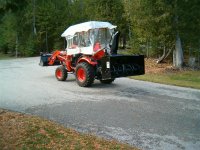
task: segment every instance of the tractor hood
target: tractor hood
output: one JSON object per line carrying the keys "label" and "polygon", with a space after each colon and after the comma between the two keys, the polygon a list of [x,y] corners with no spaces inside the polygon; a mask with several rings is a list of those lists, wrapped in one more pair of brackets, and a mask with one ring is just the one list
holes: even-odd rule
{"label": "tractor hood", "polygon": [[87,22],[71,26],[64,31],[61,36],[61,37],[74,36],[75,33],[80,32],[84,32],[82,31],[86,32],[91,29],[105,28],[112,29],[117,28],[115,27],[118,27],[113,25],[108,22],[94,21],[90,21],[88,22]]}

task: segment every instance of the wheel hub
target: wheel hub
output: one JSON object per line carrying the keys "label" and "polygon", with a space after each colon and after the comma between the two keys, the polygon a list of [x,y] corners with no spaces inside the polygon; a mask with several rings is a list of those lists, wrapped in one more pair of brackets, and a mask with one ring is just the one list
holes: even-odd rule
{"label": "wheel hub", "polygon": [[57,70],[56,72],[56,76],[59,78],[62,78],[62,71],[61,70]]}
{"label": "wheel hub", "polygon": [[83,68],[79,68],[77,72],[77,77],[80,82],[81,82],[85,81],[86,77],[86,74],[84,69]]}

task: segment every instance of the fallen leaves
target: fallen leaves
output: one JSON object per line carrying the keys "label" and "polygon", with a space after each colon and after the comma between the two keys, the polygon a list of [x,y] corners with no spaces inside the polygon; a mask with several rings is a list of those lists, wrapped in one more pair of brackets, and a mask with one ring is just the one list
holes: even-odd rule
{"label": "fallen leaves", "polygon": [[35,116],[27,115],[15,112],[12,112],[5,110],[0,109],[0,145],[1,149],[5,150],[14,149],[55,149],[86,149],[84,150],[91,149],[129,149],[136,149],[125,144],[121,144],[115,141],[107,141],[103,139],[94,137],[95,136],[89,135],[81,134],[71,129],[68,129],[59,125],[55,123]]}

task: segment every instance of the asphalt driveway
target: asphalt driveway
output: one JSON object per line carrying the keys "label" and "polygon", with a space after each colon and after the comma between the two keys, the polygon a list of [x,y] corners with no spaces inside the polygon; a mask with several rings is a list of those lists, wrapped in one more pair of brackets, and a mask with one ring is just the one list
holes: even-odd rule
{"label": "asphalt driveway", "polygon": [[133,80],[126,78],[117,79],[113,84],[109,85],[102,84],[97,80],[91,88],[82,88],[77,85],[73,74],[70,74],[68,80],[64,82],[58,82],[54,76],[55,66],[51,67],[41,67],[38,65],[39,61],[39,57],[30,58],[9,60],[0,60],[0,108],[4,108],[27,113],[41,116],[53,120],[66,126],[74,128],[81,132],[90,133],[110,139],[116,139],[122,142],[128,143],[143,149],[154,149],[158,150],[163,149],[175,149],[200,150],[200,90],[158,84],[147,82]]}

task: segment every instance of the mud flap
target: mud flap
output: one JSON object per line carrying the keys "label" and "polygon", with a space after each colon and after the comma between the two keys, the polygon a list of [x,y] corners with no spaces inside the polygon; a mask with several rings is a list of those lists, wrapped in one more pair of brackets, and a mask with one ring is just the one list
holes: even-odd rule
{"label": "mud flap", "polygon": [[101,64],[102,80],[113,79],[113,78],[124,77],[129,76],[142,75],[145,73],[144,60],[144,56],[142,55],[132,55],[134,56],[126,55],[116,55],[112,56],[107,56],[102,58],[101,60]]}

